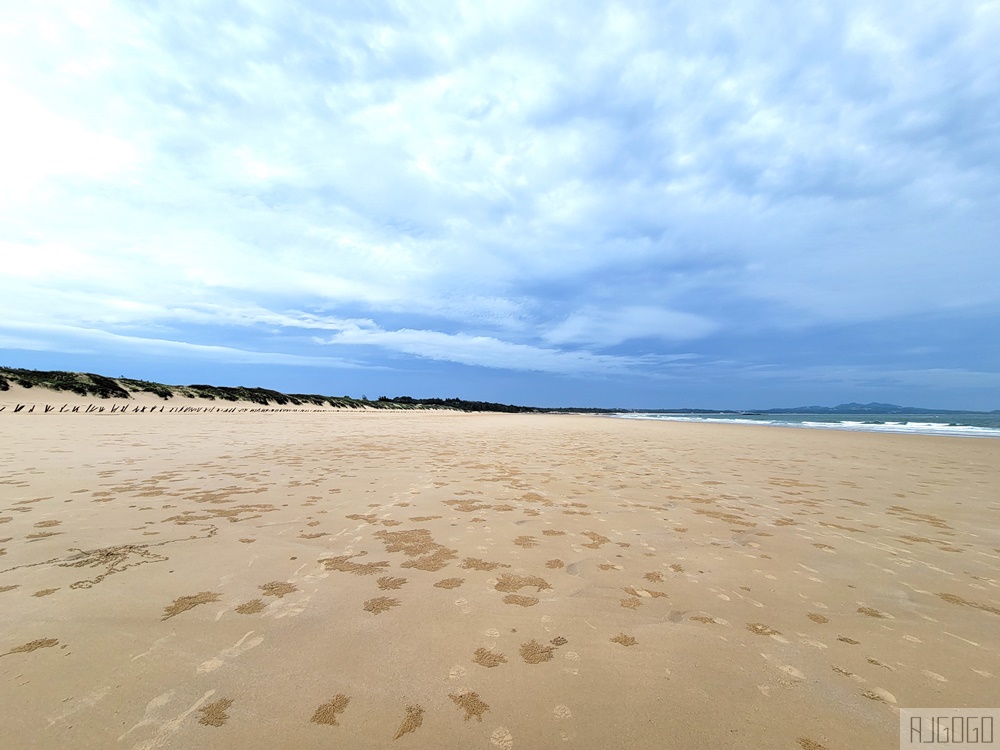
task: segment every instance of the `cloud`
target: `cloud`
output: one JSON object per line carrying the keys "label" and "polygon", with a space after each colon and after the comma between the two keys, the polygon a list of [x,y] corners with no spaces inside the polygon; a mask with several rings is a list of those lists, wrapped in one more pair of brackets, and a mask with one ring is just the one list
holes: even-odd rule
{"label": "cloud", "polygon": [[602,347],[611,346],[635,339],[662,339],[670,341],[680,341],[700,338],[711,333],[717,327],[709,320],[701,316],[659,308],[640,306],[629,306],[616,310],[611,310],[588,307],[575,312],[553,328],[544,332],[542,336],[546,341],[556,344],[590,344]]}
{"label": "cloud", "polygon": [[465,334],[446,334],[436,331],[403,329],[392,331],[360,327],[342,332],[320,342],[333,345],[358,345],[373,346],[422,358],[490,368],[570,375],[608,375],[637,374],[658,375],[674,361],[686,359],[691,355],[657,356],[627,356],[596,354],[586,351],[570,351],[513,343],[486,336],[472,336]]}
{"label": "cloud", "polygon": [[99,2],[80,12],[55,2],[21,3],[0,22],[0,99],[10,113],[0,129],[0,256],[0,318],[43,326],[72,319],[88,329],[209,346],[224,341],[272,352],[276,336],[299,357],[316,356],[310,331],[342,343],[351,337],[374,367],[386,353],[524,372],[595,374],[647,372],[691,349],[716,362],[715,340],[772,342],[793,329],[813,331],[941,316],[1000,315],[1000,287],[981,281],[1000,277],[996,200],[1000,182],[1000,71],[994,50],[1000,19],[996,2],[925,3],[918,10],[885,0],[828,4],[726,0],[709,8],[682,2],[592,3],[542,7],[532,3],[408,5],[381,1],[351,8],[258,1],[239,5]]}
{"label": "cloud", "polygon": [[343,368],[361,368],[365,365],[331,357],[298,355],[294,354],[241,349],[227,346],[196,344],[187,342],[126,335],[68,325],[39,325],[4,323],[0,328],[27,333],[31,336],[2,336],[0,343],[9,348],[42,351],[71,351],[83,354],[110,352],[120,356],[157,356],[167,358],[182,357],[219,363],[253,365],[276,365]]}

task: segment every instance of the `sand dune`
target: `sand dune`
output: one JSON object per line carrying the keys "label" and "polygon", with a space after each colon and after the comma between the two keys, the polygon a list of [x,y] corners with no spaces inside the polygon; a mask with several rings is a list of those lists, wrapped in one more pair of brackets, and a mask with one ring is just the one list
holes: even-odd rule
{"label": "sand dune", "polygon": [[288,412],[130,415],[6,412],[0,416],[0,709],[8,747],[236,748],[259,747],[441,748],[896,747],[899,706],[1000,706],[1000,441],[620,420],[594,417],[394,412]]}

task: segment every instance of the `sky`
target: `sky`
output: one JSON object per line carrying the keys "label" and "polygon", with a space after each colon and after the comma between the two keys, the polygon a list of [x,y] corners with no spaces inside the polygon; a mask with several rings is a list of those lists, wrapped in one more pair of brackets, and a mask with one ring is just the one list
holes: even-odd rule
{"label": "sky", "polygon": [[324,395],[449,397],[543,406],[758,408],[871,401],[956,409],[1000,409],[1000,2],[897,0],[658,2],[345,2],[132,0],[9,3],[0,23],[0,365],[71,370],[186,384],[248,385]]}

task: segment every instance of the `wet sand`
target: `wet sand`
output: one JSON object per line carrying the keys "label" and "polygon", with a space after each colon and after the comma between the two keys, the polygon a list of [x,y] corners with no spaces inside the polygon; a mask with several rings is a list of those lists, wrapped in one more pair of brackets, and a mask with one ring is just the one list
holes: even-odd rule
{"label": "wet sand", "polygon": [[236,748],[255,747],[443,748],[897,747],[898,707],[1000,706],[1000,441],[620,420],[601,417],[388,412],[14,414],[0,411],[0,714],[8,747]]}

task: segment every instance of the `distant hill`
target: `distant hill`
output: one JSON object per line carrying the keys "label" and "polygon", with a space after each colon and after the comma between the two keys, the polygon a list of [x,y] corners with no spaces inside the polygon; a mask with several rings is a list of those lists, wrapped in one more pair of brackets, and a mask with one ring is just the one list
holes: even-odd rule
{"label": "distant hill", "polygon": [[856,414],[860,415],[879,414],[917,415],[922,414],[957,414],[970,412],[957,410],[931,409],[874,402],[863,404],[851,402],[831,407],[815,406],[807,406],[791,408],[774,408],[761,410],[757,413],[766,414]]}

